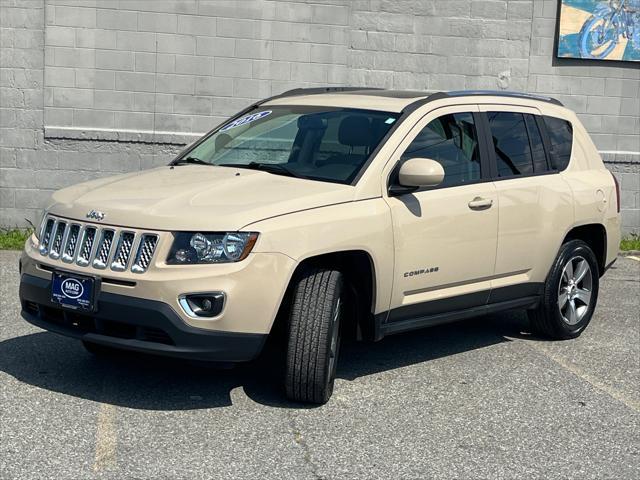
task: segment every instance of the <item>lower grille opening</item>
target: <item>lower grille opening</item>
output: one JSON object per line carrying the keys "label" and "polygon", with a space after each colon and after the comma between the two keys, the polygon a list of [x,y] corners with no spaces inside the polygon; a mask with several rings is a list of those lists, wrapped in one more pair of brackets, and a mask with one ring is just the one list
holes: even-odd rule
{"label": "lower grille opening", "polygon": [[142,339],[146,341],[152,341],[150,342],[160,343],[168,345],[174,345],[174,343],[169,335],[165,331],[158,328],[148,327],[142,327]]}
{"label": "lower grille opening", "polygon": [[135,339],[153,343],[169,345],[175,345],[175,343],[167,332],[159,328],[132,325],[116,321],[109,320],[95,319],[88,315],[75,312],[38,304],[31,301],[24,301],[23,308],[27,313],[38,316],[43,321],[85,333],[93,333],[123,339]]}

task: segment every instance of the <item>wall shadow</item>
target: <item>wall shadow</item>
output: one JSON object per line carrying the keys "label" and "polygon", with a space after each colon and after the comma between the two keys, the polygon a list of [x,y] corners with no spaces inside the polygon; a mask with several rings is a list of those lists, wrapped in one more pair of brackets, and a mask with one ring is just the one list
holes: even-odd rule
{"label": "wall shadow", "polygon": [[[226,370],[212,368],[186,362],[137,354],[119,353],[114,356],[96,357],[86,352],[79,341],[47,332],[40,332],[10,339],[0,342],[0,370],[29,385],[83,399],[136,409],[170,411],[222,407],[232,405],[231,391],[241,387],[251,399],[261,404],[281,408],[312,408],[314,407],[286,401],[282,388],[282,349],[273,344],[255,361]],[[527,328],[526,317],[518,312],[480,317],[454,324],[388,337],[377,343],[349,343],[342,348],[337,377],[350,381],[360,377],[413,365],[457,353],[478,349],[508,341]]]}

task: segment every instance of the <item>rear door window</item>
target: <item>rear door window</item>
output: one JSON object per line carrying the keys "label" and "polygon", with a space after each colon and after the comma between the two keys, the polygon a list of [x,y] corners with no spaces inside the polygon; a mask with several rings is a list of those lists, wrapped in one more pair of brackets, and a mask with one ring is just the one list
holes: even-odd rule
{"label": "rear door window", "polygon": [[553,168],[560,171],[566,169],[569,163],[572,151],[573,135],[573,129],[571,123],[565,120],[548,116],[543,116],[549,140],[550,148],[549,157]]}
{"label": "rear door window", "polygon": [[498,177],[502,178],[534,174],[533,156],[525,122],[525,117],[522,113],[510,112],[487,112],[487,114],[495,155]]}

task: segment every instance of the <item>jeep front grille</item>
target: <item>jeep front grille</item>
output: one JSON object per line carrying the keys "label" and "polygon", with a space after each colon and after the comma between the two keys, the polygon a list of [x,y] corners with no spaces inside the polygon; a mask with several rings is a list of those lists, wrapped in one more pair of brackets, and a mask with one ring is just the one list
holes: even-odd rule
{"label": "jeep front grille", "polygon": [[144,273],[149,267],[155,253],[159,238],[158,234],[147,232],[137,232],[126,229],[121,230],[114,227],[102,227],[95,225],[87,225],[54,217],[48,216],[42,229],[39,250],[41,255],[46,256],[54,260],[61,260],[66,263],[75,263],[79,266],[84,267],[92,266],[97,269],[109,269],[121,272],[129,269],[135,273]]}

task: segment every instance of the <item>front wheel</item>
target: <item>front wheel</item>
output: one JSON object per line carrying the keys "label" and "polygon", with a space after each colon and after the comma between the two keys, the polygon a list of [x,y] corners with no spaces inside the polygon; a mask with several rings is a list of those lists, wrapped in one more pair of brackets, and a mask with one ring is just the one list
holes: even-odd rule
{"label": "front wheel", "polygon": [[295,284],[289,319],[289,323],[285,386],[287,396],[290,400],[321,404],[326,403],[332,395],[340,345],[341,321],[343,310],[343,275],[339,271],[322,268],[316,268],[305,271]]}
{"label": "front wheel", "polygon": [[544,289],[544,293],[539,306],[534,310],[529,311],[529,316],[532,328],[535,332],[547,337],[560,340],[578,337],[584,330],[590,322],[596,306],[599,288],[599,271],[595,255],[589,246],[581,240],[573,240],[564,244],[561,248],[549,274]]}

